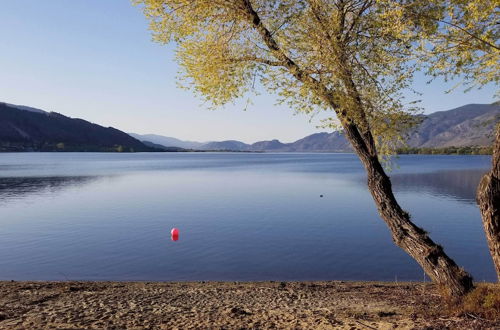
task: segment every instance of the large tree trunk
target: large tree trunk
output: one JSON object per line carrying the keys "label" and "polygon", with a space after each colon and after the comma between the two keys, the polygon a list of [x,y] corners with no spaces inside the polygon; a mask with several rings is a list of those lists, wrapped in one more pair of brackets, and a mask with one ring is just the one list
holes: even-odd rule
{"label": "large tree trunk", "polygon": [[478,187],[476,200],[479,206],[490,252],[494,263],[498,278],[499,283],[500,281],[500,123],[498,123],[496,131],[496,136],[494,144],[492,160],[492,167],[491,171],[484,175]]}
{"label": "large tree trunk", "polygon": [[434,243],[424,230],[418,227],[411,221],[408,213],[403,210],[397,202],[392,191],[391,182],[380,163],[377,156],[366,147],[366,139],[372,139],[370,135],[363,137],[355,125],[344,125],[346,135],[354,147],[367,172],[368,180],[368,187],[377,206],[379,214],[387,224],[391,232],[394,242],[418,262],[430,278],[435,282],[441,285],[447,290],[447,294],[453,297],[461,297],[473,288],[472,277],[465,271],[456,265],[454,261],[448,257],[441,246]]}
{"label": "large tree trunk", "polygon": [[386,174],[379,160],[374,140],[369,128],[369,124],[362,110],[363,105],[356,87],[351,78],[351,74],[344,66],[344,79],[350,93],[360,110],[362,125],[367,127],[363,129],[353,123],[347,123],[343,125],[347,136],[361,160],[367,172],[368,186],[382,219],[386,222],[391,232],[394,242],[416,260],[433,281],[441,285],[447,290],[446,294],[453,297],[461,297],[473,288],[472,277],[462,269],[444,252],[442,247],[433,242],[424,230],[416,226],[410,219],[410,215],[401,208],[394,196],[390,179]]}

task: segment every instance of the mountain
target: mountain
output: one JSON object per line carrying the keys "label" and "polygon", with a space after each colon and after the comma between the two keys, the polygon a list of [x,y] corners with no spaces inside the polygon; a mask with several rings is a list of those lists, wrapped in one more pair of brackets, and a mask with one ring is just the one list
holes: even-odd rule
{"label": "mountain", "polygon": [[158,151],[145,145],[140,141],[117,129],[110,127],[106,128],[81,119],[70,118],[55,112],[46,112],[42,110],[23,106],[17,106],[4,103],[0,103],[0,151]]}
{"label": "mountain", "polygon": [[313,134],[289,144],[288,151],[299,152],[349,152],[352,150],[350,145],[343,135],[343,134],[338,132],[328,133],[322,132],[324,133],[319,133]]}
{"label": "mountain", "polygon": [[213,142],[209,142],[204,144],[199,147],[199,149],[204,150],[213,150],[234,151],[251,151],[248,144],[239,141],[231,140],[226,140],[228,141]]}
{"label": "mountain", "polygon": [[434,148],[472,146],[487,146],[492,144],[492,134],[495,123],[500,119],[500,104],[470,104],[452,110],[436,112],[429,115],[425,116],[422,122],[410,135],[408,142],[410,147],[421,148]]}
{"label": "mountain", "polygon": [[276,151],[282,151],[287,148],[287,144],[281,143],[279,140],[276,139],[269,141],[263,141],[257,142],[249,146],[248,145],[248,150],[255,151],[267,151],[271,152]]}
{"label": "mountain", "polygon": [[[235,140],[204,142],[184,141],[175,138],[152,134],[141,135],[132,133],[128,134],[111,127],[106,128],[81,119],[70,118],[60,114],[26,106],[16,105],[0,102],[0,151],[182,151],[197,150],[212,151],[293,152],[349,152],[353,151],[341,132],[311,134],[292,143],[284,143],[277,140],[261,141],[251,144]],[[421,116],[421,124],[409,133],[408,145],[412,148],[441,148],[491,145],[493,138],[492,134],[495,123],[500,119],[500,103],[492,104],[470,104],[454,109]]]}
{"label": "mountain", "polygon": [[[437,112],[427,115],[421,116],[422,120],[421,124],[409,132],[408,145],[412,148],[439,148],[454,147],[477,146],[488,146],[492,144],[494,126],[500,119],[500,106],[497,102],[493,104],[470,104],[450,110]],[[287,151],[302,152],[325,152],[332,151],[339,152],[352,151],[351,146],[342,134],[338,132],[332,133],[319,133],[311,135],[288,145]]]}
{"label": "mountain", "polygon": [[184,141],[171,137],[169,137],[153,134],[142,134],[144,135],[133,133],[127,133],[131,136],[141,141],[149,141],[149,142],[168,147],[177,147],[185,149],[196,149],[201,147],[204,143],[200,142]]}
{"label": "mountain", "polygon": [[[422,121],[420,125],[409,132],[408,145],[413,148],[435,148],[477,146],[491,146],[493,126],[500,118],[500,103],[493,104],[471,104],[450,110],[437,112],[421,116]],[[257,142],[250,145],[236,140],[202,143],[198,142],[182,141],[173,138],[154,135],[131,135],[143,140],[143,137],[154,137],[151,141],[166,146],[182,147],[187,145],[191,148],[202,150],[251,151],[284,152],[352,152],[352,148],[341,132],[328,133],[324,132],[310,135],[291,143],[283,143],[278,140],[264,141]]]}
{"label": "mountain", "polygon": [[177,147],[168,147],[158,144],[148,141],[141,141],[143,144],[149,147],[160,150],[164,151],[173,152],[182,152],[189,151],[189,150]]}
{"label": "mountain", "polygon": [[5,105],[11,107],[16,108],[20,110],[31,111],[31,112],[42,113],[47,113],[46,111],[39,109],[31,107],[21,105],[17,105],[6,103],[5,104]]}

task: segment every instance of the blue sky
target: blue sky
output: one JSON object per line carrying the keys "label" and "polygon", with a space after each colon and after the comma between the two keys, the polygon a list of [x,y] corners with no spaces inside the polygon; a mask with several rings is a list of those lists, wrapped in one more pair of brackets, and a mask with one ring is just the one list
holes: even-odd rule
{"label": "blue sky", "polygon": [[[85,119],[106,126],[112,126],[128,132],[161,134],[188,140],[207,141],[212,140],[235,139],[247,142],[277,138],[287,143],[319,131],[317,117],[311,121],[305,114],[294,115],[288,108],[275,106],[275,97],[265,94],[253,98],[253,104],[244,112],[244,102],[215,111],[208,110],[190,91],[178,89],[175,80],[178,65],[173,61],[173,48],[153,43],[144,18],[139,8],[132,6],[129,0],[0,0],[0,101],[31,106]],[[414,87],[422,93],[422,105],[427,113],[449,109],[469,103],[493,103],[494,86],[490,86],[464,94],[461,90],[449,95],[443,92],[451,86],[438,81],[426,86],[426,78],[421,76],[416,79]]]}

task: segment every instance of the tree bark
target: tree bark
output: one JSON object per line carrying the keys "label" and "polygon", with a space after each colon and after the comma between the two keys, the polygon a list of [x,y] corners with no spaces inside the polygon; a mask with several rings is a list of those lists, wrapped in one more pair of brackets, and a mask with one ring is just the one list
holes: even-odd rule
{"label": "tree bark", "polygon": [[377,206],[379,214],[389,227],[394,242],[418,262],[431,279],[445,288],[449,296],[458,298],[470,291],[473,287],[472,277],[455,263],[452,259],[448,257],[441,246],[432,241],[425,231],[414,224],[410,219],[410,215],[402,209],[396,200],[392,190],[391,181],[385,172],[376,155],[372,155],[364,146],[364,141],[355,125],[344,126],[346,135],[353,145],[367,172],[369,190]]}
{"label": "tree bark", "polygon": [[500,281],[500,124],[497,124],[496,134],[493,151],[492,162],[492,169],[482,177],[477,190],[476,200],[481,212],[482,220],[489,248],[497,274],[499,283]]}

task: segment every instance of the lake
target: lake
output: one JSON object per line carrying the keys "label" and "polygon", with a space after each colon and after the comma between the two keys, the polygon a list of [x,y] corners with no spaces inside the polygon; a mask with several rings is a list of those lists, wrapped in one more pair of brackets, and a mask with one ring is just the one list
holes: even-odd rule
{"label": "lake", "polygon": [[[129,280],[156,281],[367,280],[424,280],[423,272],[416,263],[393,243],[385,223],[380,219],[366,186],[364,170],[356,156],[350,154],[190,153],[2,153],[0,157],[0,280]],[[432,238],[460,265],[473,274],[477,281],[496,281],[496,275],[488,252],[479,212],[474,200],[475,190],[481,176],[490,166],[490,156],[403,155],[394,160],[390,174],[397,198],[418,225],[429,231]],[[169,232],[174,226],[180,230],[179,241],[173,242]]]}

